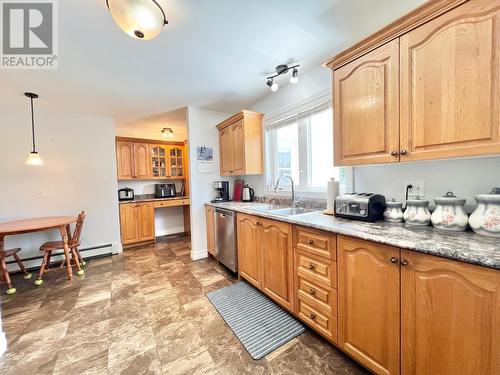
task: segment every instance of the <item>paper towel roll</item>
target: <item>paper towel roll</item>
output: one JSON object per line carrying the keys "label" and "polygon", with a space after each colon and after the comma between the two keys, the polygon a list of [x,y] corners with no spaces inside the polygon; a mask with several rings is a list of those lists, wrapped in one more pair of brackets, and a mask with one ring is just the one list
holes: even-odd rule
{"label": "paper towel roll", "polygon": [[333,177],[328,180],[327,185],[327,208],[325,212],[327,214],[333,215],[334,213],[334,202],[339,193],[339,181],[336,181]]}

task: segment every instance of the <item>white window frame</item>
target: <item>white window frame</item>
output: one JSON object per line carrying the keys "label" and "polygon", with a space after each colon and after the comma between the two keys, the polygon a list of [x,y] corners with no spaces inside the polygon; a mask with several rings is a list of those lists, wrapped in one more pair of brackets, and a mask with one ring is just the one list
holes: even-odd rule
{"label": "white window frame", "polygon": [[[306,152],[308,153],[307,158],[299,158],[299,163],[310,162],[311,159],[310,154],[311,150],[308,146],[310,135],[306,133],[301,136],[301,131],[305,133],[306,129],[311,129],[300,122],[312,112],[318,111],[324,108],[332,107],[331,93],[327,92],[316,96],[299,104],[292,104],[287,108],[275,114],[264,119],[266,152],[266,195],[275,196],[279,196],[291,193],[291,186],[284,186],[275,193],[274,188],[277,179],[275,175],[276,168],[275,167],[277,151],[275,147],[277,143],[274,137],[276,132],[270,131],[283,126],[285,126],[295,121],[299,122],[299,154]],[[326,186],[322,187],[317,187],[305,186],[304,181],[310,181],[311,170],[308,165],[303,165],[298,168],[308,172],[300,176],[300,181],[295,181],[295,190],[303,198],[326,198]],[[344,168],[346,175],[346,180],[341,188],[341,192],[347,192],[352,190],[353,184],[353,167],[339,167]]]}

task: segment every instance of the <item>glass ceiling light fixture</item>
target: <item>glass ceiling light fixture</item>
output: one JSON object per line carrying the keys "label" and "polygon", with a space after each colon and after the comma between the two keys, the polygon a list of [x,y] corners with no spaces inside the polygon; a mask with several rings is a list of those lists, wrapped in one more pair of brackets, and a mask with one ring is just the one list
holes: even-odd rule
{"label": "glass ceiling light fixture", "polygon": [[37,166],[42,165],[44,164],[38,152],[36,151],[35,134],[34,118],[33,99],[40,97],[36,94],[27,92],[24,95],[29,98],[30,98],[31,118],[32,136],[32,150],[26,162],[26,165],[30,165]]}
{"label": "glass ceiling light fixture", "polygon": [[147,40],[152,39],[159,35],[163,28],[168,22],[164,11],[156,0],[106,0],[106,4],[114,20],[122,30],[132,37],[138,39],[142,39]]}
{"label": "glass ceiling light fixture", "polygon": [[172,138],[174,137],[174,133],[172,128],[163,128],[161,131],[161,133],[162,137],[167,138]]}
{"label": "glass ceiling light fixture", "polygon": [[299,72],[298,68],[301,66],[297,63],[292,63],[288,65],[284,64],[278,65],[275,69],[275,71],[271,73],[267,78],[267,85],[273,92],[277,91],[279,87],[277,82],[275,82],[275,78],[288,73],[291,69],[292,73],[290,79],[290,83],[294,84],[298,82],[298,78]]}

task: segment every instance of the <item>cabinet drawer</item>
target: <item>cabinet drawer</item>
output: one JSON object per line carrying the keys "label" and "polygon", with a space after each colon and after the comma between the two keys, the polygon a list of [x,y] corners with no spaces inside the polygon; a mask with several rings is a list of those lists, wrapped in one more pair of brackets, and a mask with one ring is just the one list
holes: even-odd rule
{"label": "cabinet drawer", "polygon": [[336,289],[337,281],[337,271],[336,262],[331,260],[311,255],[305,252],[296,251],[296,264],[297,274],[301,277],[314,283],[318,282]]}
{"label": "cabinet drawer", "polygon": [[337,316],[337,291],[334,289],[319,285],[311,282],[302,278],[303,277],[298,277],[297,283],[298,289],[298,297],[310,303],[315,305],[319,308],[325,313],[329,315],[333,315]]}
{"label": "cabinet drawer", "polygon": [[298,304],[297,311],[299,317],[308,324],[314,329],[321,334],[332,341],[336,343],[337,341],[337,318],[334,316],[328,315],[321,312],[310,304],[305,301],[299,296],[298,300]]}
{"label": "cabinet drawer", "polygon": [[294,232],[294,246],[298,249],[307,251],[313,254],[331,259],[336,261],[336,236],[333,234],[307,228],[296,226]]}
{"label": "cabinet drawer", "polygon": [[158,201],[154,202],[154,207],[157,208],[165,207],[182,206],[191,204],[189,199],[177,199],[175,200],[170,200]]}

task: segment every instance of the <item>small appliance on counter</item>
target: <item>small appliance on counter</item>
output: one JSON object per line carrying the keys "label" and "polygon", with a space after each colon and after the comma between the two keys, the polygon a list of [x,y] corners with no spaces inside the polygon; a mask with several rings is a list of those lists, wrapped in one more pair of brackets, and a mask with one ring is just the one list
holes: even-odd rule
{"label": "small appliance on counter", "polygon": [[119,201],[129,201],[134,199],[134,190],[130,188],[126,187],[125,188],[119,189],[118,192],[118,197]]}
{"label": "small appliance on counter", "polygon": [[383,219],[383,213],[385,209],[385,198],[383,195],[372,193],[349,193],[338,196],[335,200],[335,217],[372,222]]}
{"label": "small appliance on counter", "polygon": [[254,190],[247,185],[246,184],[243,188],[242,197],[242,201],[245,202],[252,202],[255,195]]}
{"label": "small appliance on counter", "polygon": [[176,190],[175,183],[165,183],[163,184],[155,184],[155,197],[158,198],[166,198],[175,197],[176,195]]}
{"label": "small appliance on counter", "polygon": [[212,200],[211,202],[214,203],[224,202],[228,202],[230,201],[229,192],[229,182],[227,181],[214,181],[213,186],[216,191],[216,195]]}

